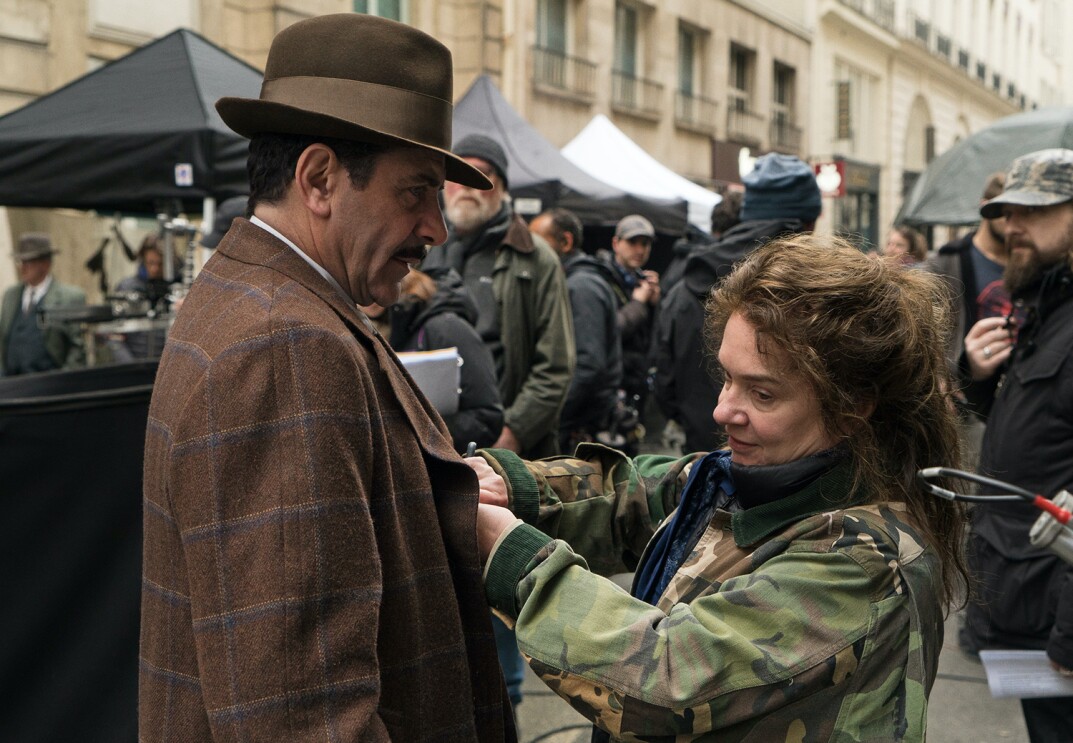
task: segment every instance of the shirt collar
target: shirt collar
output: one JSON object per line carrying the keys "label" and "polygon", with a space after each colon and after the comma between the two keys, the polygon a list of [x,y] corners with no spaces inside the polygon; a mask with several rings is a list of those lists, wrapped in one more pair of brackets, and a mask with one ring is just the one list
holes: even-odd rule
{"label": "shirt collar", "polygon": [[40,300],[48,290],[52,282],[52,276],[50,272],[41,283],[35,286],[26,285],[24,291],[29,292],[32,304],[40,301]]}
{"label": "shirt collar", "polygon": [[277,230],[256,216],[251,216],[249,221],[271,234],[286,244],[306,262],[332,286],[349,307],[355,310],[361,318],[365,318],[364,314],[357,310],[356,303],[344,289],[326,269],[311,258],[292,241]]}

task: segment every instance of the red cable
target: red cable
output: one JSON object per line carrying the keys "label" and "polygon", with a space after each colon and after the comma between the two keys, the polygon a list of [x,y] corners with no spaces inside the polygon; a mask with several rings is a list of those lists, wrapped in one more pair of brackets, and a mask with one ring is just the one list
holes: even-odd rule
{"label": "red cable", "polygon": [[1068,510],[1062,508],[1056,505],[1050,500],[1040,495],[1036,495],[1033,501],[1036,507],[1051,514],[1057,520],[1064,525],[1068,524],[1073,514]]}

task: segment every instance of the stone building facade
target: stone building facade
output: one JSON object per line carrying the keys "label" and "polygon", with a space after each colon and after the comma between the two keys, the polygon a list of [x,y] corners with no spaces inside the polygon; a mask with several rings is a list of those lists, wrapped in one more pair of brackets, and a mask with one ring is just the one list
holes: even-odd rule
{"label": "stone building facade", "polygon": [[[443,40],[454,52],[457,97],[480,74],[489,74],[513,106],[556,146],[563,146],[597,114],[604,114],[648,152],[681,175],[715,188],[734,187],[750,157],[773,150],[795,154],[813,163],[840,163],[846,195],[827,198],[819,229],[857,235],[863,245],[879,242],[900,206],[903,192],[930,159],[958,140],[1001,116],[1038,106],[1069,103],[1073,97],[1073,49],[1060,34],[1073,18],[1073,8],[1061,0],[0,0],[0,114],[10,111],[178,27],[186,26],[261,69],[274,34],[299,19],[330,12],[370,12],[408,22]],[[95,290],[81,266],[108,228],[107,221],[80,213],[0,208],[0,255],[10,252],[11,236],[30,229],[48,229],[67,250],[56,263],[60,277]],[[0,289],[15,280],[10,262],[0,259]],[[145,221],[128,224],[134,232],[153,228]]]}

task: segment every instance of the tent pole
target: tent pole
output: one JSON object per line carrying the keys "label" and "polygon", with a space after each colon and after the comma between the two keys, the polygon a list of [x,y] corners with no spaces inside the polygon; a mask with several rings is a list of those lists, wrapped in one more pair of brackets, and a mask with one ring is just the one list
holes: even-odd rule
{"label": "tent pole", "polygon": [[203,201],[202,218],[199,234],[196,241],[191,243],[194,259],[187,262],[189,276],[184,275],[184,283],[188,288],[193,279],[200,271],[206,259],[206,252],[201,243],[201,238],[210,233],[215,220],[216,204],[215,198],[211,196],[206,196]]}

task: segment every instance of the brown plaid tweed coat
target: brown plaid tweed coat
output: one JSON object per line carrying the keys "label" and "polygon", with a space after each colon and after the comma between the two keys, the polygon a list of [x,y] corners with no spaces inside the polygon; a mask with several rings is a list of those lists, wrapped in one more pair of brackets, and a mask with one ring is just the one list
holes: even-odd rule
{"label": "brown plaid tweed coat", "polygon": [[139,720],[140,741],[501,741],[515,738],[482,586],[476,538],[477,477],[455,454],[442,421],[399,365],[392,351],[300,256],[268,233],[242,219],[234,226],[195,283],[165,348],[152,400],[146,442]]}

